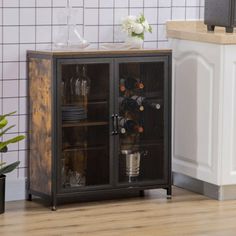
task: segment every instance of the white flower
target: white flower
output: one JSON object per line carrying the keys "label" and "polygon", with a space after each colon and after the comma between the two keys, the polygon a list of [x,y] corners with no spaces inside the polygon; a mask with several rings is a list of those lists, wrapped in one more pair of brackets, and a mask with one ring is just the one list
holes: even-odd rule
{"label": "white flower", "polygon": [[149,32],[152,33],[152,29],[148,22],[145,18],[143,14],[138,15],[140,16],[132,16],[132,15],[125,17],[122,21],[122,30],[128,34],[130,36],[134,37],[138,37],[142,39],[144,39],[144,34],[145,32]]}
{"label": "white flower", "polygon": [[133,22],[129,19],[125,19],[122,23],[123,26],[125,27],[129,27],[133,25],[135,23]]}
{"label": "white flower", "polygon": [[132,33],[133,26],[135,23],[137,19],[135,16],[130,16],[126,17],[124,20],[123,18],[122,24],[122,28],[125,32]]}
{"label": "white flower", "polygon": [[133,26],[133,32],[136,34],[142,34],[144,30],[144,29],[143,25],[139,23],[135,23]]}
{"label": "white flower", "polygon": [[142,24],[144,28],[144,29],[147,33],[149,30],[149,26],[150,28],[148,21],[146,19]]}
{"label": "white flower", "polygon": [[137,18],[138,17],[134,16],[131,15],[127,17],[127,19],[130,23],[133,22],[131,23],[136,22]]}

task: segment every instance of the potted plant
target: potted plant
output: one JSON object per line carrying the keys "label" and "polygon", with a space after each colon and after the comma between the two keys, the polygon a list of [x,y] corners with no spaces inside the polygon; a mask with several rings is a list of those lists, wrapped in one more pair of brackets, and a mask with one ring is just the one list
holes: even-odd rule
{"label": "potted plant", "polygon": [[134,48],[142,48],[143,43],[145,35],[145,31],[146,32],[152,33],[152,27],[151,27],[143,14],[139,14],[141,15],[135,16],[130,15],[123,19],[122,23],[122,27],[123,31],[127,33],[128,35],[126,42],[128,44]]}
{"label": "potted plant", "polygon": [[[7,117],[16,113],[14,112],[11,113],[3,115],[0,116],[0,152],[2,153],[6,153],[8,150],[8,146],[9,144],[18,142],[24,139],[26,137],[23,135],[19,135],[10,139],[4,141],[3,139],[4,137],[5,132],[6,133],[16,125],[12,125],[8,127],[6,127],[8,123]],[[20,163],[19,161],[9,164],[4,163],[6,162],[1,162],[1,159],[0,162],[0,214],[4,213],[5,211],[5,182],[6,176],[4,175],[12,171],[18,167]]]}

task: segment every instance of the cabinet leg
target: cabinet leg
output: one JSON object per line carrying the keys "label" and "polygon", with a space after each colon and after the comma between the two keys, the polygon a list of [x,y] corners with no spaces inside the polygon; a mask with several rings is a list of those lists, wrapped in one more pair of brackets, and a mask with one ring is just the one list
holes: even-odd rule
{"label": "cabinet leg", "polygon": [[233,27],[226,27],[226,32],[229,33],[233,33],[234,29]]}
{"label": "cabinet leg", "polygon": [[28,193],[27,195],[27,199],[28,201],[32,201],[32,194]]}
{"label": "cabinet leg", "polygon": [[57,209],[56,205],[57,207],[57,203],[56,198],[53,198],[51,204],[51,209],[52,211],[56,211]]}
{"label": "cabinet leg", "polygon": [[140,190],[139,192],[139,196],[142,197],[146,196],[145,195],[145,190]]}
{"label": "cabinet leg", "polygon": [[167,188],[167,199],[172,199],[172,187],[171,186]]}
{"label": "cabinet leg", "polygon": [[214,31],[215,27],[214,25],[207,25],[207,30],[210,31]]}

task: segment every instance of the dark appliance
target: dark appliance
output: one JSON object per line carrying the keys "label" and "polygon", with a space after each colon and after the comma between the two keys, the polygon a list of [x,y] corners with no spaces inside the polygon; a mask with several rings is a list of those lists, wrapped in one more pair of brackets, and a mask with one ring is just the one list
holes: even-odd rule
{"label": "dark appliance", "polygon": [[236,25],[236,0],[205,0],[205,13],[204,22],[207,26],[208,31],[214,31],[215,27],[216,26],[220,26],[225,27],[227,33],[233,33],[233,30]]}

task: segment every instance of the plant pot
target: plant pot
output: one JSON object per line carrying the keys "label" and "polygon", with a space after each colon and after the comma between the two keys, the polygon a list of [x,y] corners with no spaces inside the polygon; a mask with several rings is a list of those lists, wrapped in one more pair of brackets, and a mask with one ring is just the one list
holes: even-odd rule
{"label": "plant pot", "polygon": [[1,175],[0,178],[0,214],[3,214],[5,211],[5,180],[6,176],[5,175]]}

